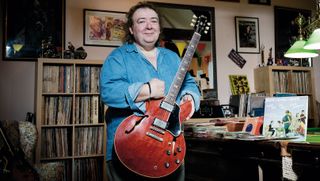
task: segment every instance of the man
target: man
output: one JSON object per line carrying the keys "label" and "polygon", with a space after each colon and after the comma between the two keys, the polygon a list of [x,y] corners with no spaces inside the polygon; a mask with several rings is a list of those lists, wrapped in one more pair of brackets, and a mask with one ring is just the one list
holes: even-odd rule
{"label": "man", "polygon": [[[168,92],[180,64],[180,57],[175,53],[165,48],[157,47],[161,30],[159,15],[153,6],[145,2],[141,2],[131,8],[127,14],[126,33],[126,39],[124,45],[114,50],[107,58],[102,68],[100,81],[101,89],[101,99],[109,108],[106,115],[107,127],[107,170],[108,180],[147,180],[150,179],[136,174],[120,163],[114,151],[114,137],[116,130],[121,122],[130,115],[134,114],[138,116],[143,115],[146,111],[145,101],[160,99],[164,97]],[[192,109],[188,114],[187,119],[191,117],[195,111],[199,108],[200,96],[199,90],[193,78],[187,73],[177,97],[176,103],[180,105],[188,101],[192,104]],[[160,178],[162,180],[184,180],[184,167],[183,164],[176,171],[168,176]]]}

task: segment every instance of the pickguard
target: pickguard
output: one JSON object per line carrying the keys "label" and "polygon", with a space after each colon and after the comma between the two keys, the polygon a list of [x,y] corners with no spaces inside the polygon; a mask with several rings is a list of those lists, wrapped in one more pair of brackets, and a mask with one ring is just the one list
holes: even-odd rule
{"label": "pickguard", "polygon": [[168,125],[167,130],[175,137],[179,136],[181,133],[181,125],[179,120],[179,116],[180,108],[177,104],[175,104],[174,108],[170,115],[168,122]]}

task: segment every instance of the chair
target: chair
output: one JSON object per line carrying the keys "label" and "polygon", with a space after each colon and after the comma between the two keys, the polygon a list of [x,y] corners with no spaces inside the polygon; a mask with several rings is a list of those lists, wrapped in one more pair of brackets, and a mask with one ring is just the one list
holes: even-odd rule
{"label": "chair", "polygon": [[18,121],[0,120],[0,171],[0,180],[25,180],[23,181],[34,180],[49,181],[64,180],[64,165],[59,162],[55,162],[35,164],[34,159],[35,146],[37,141],[38,135],[35,125],[30,122],[24,121]]}

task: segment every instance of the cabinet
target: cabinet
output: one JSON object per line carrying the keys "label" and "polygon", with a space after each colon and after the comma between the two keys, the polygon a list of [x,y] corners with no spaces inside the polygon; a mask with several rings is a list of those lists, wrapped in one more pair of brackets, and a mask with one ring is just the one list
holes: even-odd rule
{"label": "cabinet", "polygon": [[[283,173],[287,175],[291,173],[290,169],[283,169],[283,157],[282,153],[286,152],[291,154],[292,162],[292,170],[296,175],[298,181],[309,181],[319,177],[320,165],[319,159],[320,155],[320,143],[290,142],[287,140],[253,141],[238,140],[218,138],[198,138],[186,137],[186,141],[187,149],[185,161],[186,181],[229,181],[238,180],[255,181],[259,180],[276,181],[291,180],[284,176]],[[290,167],[287,163],[285,167]]]}
{"label": "cabinet", "polygon": [[314,78],[313,69],[310,67],[305,67],[283,66],[267,66],[263,67],[259,67],[254,70],[254,80],[255,88],[256,92],[265,92],[268,96],[272,96],[276,93],[293,93],[297,95],[305,95],[309,96],[309,111],[308,115],[309,119],[308,127],[317,127],[318,125],[316,104],[315,97],[315,92],[313,82],[314,84]]}
{"label": "cabinet", "polygon": [[36,151],[36,162],[60,162],[64,163],[64,180],[104,180],[105,176],[106,130],[106,126],[104,120],[104,112],[106,108],[100,101],[99,92],[99,83],[100,71],[103,61],[63,59],[38,59],[37,65],[36,96],[36,122],[39,136]]}

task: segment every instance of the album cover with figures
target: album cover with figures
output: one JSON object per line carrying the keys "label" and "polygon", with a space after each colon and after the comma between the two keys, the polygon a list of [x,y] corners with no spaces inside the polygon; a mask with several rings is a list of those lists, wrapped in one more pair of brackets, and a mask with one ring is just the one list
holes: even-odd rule
{"label": "album cover with figures", "polygon": [[289,97],[267,97],[265,100],[264,118],[263,129],[263,135],[267,137],[274,138],[286,138],[293,139],[297,141],[305,141],[307,133],[308,109],[308,96],[291,96]]}

